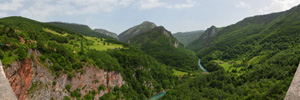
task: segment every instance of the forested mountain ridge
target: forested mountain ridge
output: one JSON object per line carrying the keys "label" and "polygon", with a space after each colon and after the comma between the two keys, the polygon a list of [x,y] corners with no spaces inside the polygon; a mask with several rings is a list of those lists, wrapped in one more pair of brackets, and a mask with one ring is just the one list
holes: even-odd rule
{"label": "forested mountain ridge", "polygon": [[144,21],[142,24],[138,25],[135,26],[130,28],[123,32],[118,35],[118,39],[123,42],[129,43],[131,42],[127,40],[132,39],[130,38],[134,37],[151,29],[157,26],[153,23],[148,21]]}
{"label": "forested mountain ridge", "polygon": [[186,48],[196,52],[200,50],[202,49],[200,48],[204,48],[208,46],[209,46],[210,42],[212,42],[212,38],[218,34],[218,33],[221,29],[222,28],[218,28],[214,26],[212,26],[209,28],[202,34],[196,39],[195,38],[192,42],[191,40],[190,42],[186,47]]}
{"label": "forested mountain ridge", "polygon": [[185,32],[181,32],[175,33],[172,35],[181,43],[185,46],[186,46],[191,42],[197,39],[202,35],[200,34],[202,34],[206,31],[200,30],[198,31]]}
{"label": "forested mountain ridge", "polygon": [[89,27],[90,26],[79,24],[73,23],[57,22],[48,22],[48,23],[59,26],[60,27],[61,27],[77,32],[83,35],[95,37],[107,38],[111,38],[111,36],[108,36],[104,34],[102,34],[98,32],[96,32]]}
{"label": "forested mountain ridge", "polygon": [[86,99],[90,100],[95,99],[123,99],[144,100],[156,93],[170,88],[182,82],[182,80],[174,75],[171,67],[161,63],[141,50],[137,48],[129,46],[127,44],[103,38],[85,36],[65,28],[50,24],[38,22],[33,20],[21,17],[8,17],[0,19],[0,58],[4,67],[5,73],[18,99]]}
{"label": "forested mountain ridge", "polygon": [[118,35],[115,33],[108,31],[104,29],[97,28],[93,30],[95,31],[105,35],[112,37],[116,39],[118,38]]}
{"label": "forested mountain ridge", "polygon": [[199,68],[197,64],[197,57],[194,56],[192,52],[184,48],[182,44],[174,37],[172,36],[171,32],[170,32],[163,27],[162,26],[158,26],[138,35],[135,36],[128,40],[129,42],[130,40],[130,45],[141,48],[144,51],[155,58],[160,62],[165,63],[163,64],[169,65],[177,70],[188,72],[190,72],[198,69]]}
{"label": "forested mountain ridge", "polygon": [[178,99],[231,99],[229,100],[242,99],[268,100],[275,99],[283,99],[292,80],[300,60],[300,6],[296,6],[289,10],[282,12],[256,16],[247,18],[235,24],[223,28],[208,42],[208,46],[204,48],[200,46],[200,50],[196,55],[201,58],[201,62],[208,71],[212,72],[207,75],[201,75],[196,78],[177,87],[167,92],[163,99],[173,100]]}

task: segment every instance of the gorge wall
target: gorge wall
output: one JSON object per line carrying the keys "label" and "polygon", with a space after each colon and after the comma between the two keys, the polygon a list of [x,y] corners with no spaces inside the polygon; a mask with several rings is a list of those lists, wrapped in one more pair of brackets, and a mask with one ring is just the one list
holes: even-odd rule
{"label": "gorge wall", "polygon": [[[36,56],[40,54],[36,51],[29,50],[29,54],[34,54],[35,56],[34,58],[27,58],[21,62],[17,61],[13,62],[10,66],[6,66],[5,73],[8,79],[13,91],[18,99],[19,100],[24,100],[28,99],[37,100],[51,100],[49,99],[62,100],[66,96],[70,97],[70,92],[76,90],[77,88],[82,97],[89,93],[89,92],[94,90],[98,92],[97,88],[101,85],[105,85],[107,89],[105,91],[101,90],[95,95],[95,99],[97,100],[104,94],[109,92],[116,86],[120,87],[125,84],[125,82],[122,77],[120,73],[113,71],[108,72],[91,65],[86,64],[81,70],[80,72],[76,72],[76,74],[70,79],[67,74],[61,74],[55,77],[48,69],[49,64],[40,64],[38,61]],[[71,86],[70,90],[69,92],[66,88],[67,84]]]}

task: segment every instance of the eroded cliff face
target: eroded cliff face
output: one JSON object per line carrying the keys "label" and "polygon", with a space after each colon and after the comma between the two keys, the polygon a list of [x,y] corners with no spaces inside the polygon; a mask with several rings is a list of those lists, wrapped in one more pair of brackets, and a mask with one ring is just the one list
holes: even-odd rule
{"label": "eroded cliff face", "polygon": [[9,66],[5,71],[5,73],[13,90],[15,94],[18,99],[19,100],[24,100],[26,98],[27,90],[29,87],[30,86],[33,75],[32,74],[32,63],[31,59],[27,58],[22,62],[13,62],[10,68]]}
{"label": "eroded cliff face", "polygon": [[[82,97],[89,93],[89,92],[94,90],[98,92],[97,88],[101,85],[105,85],[107,89],[104,91],[99,91],[95,96],[96,100],[100,97],[106,93],[110,92],[116,85],[120,87],[125,84],[125,82],[122,77],[120,73],[114,71],[108,72],[91,65],[85,65],[81,72],[77,72],[73,78],[69,79],[67,74],[61,74],[55,78],[53,74],[44,65],[50,65],[48,64],[40,64],[37,60],[36,56],[32,59],[28,58],[21,62],[13,62],[10,66],[6,66],[5,73],[14,92],[19,100],[24,100],[28,99],[37,100],[50,100],[51,98],[57,100],[62,100],[66,96],[70,97],[70,92],[74,91],[74,90],[78,89]],[[28,53],[38,55],[40,54],[35,51]],[[70,91],[67,91],[66,86],[71,85]]]}

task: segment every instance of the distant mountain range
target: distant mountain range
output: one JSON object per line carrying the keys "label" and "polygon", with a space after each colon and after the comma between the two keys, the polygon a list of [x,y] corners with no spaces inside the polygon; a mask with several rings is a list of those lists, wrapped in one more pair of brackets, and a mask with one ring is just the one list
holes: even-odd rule
{"label": "distant mountain range", "polygon": [[199,31],[184,32],[179,32],[172,35],[185,46],[186,46],[191,42],[199,38],[201,35],[202,34],[206,31],[203,30],[197,30]]}
{"label": "distant mountain range", "polygon": [[164,27],[160,26],[157,27],[154,23],[150,22],[144,22],[141,24],[133,27],[124,32],[119,35],[119,40],[123,40],[125,42],[129,43],[129,44],[142,49],[144,51],[155,58],[160,62],[173,67],[178,70],[185,71],[190,71],[200,68],[198,67],[197,66],[197,60],[198,60],[194,55],[193,57],[193,52],[190,51],[184,48],[183,44],[181,43],[167,30]]}
{"label": "distant mountain range", "polygon": [[96,37],[107,38],[113,38],[110,36],[105,35],[107,34],[102,34],[91,29],[89,26],[80,24],[73,23],[57,22],[48,22],[48,23],[59,26],[65,28],[66,28],[79,33],[83,35]]}
{"label": "distant mountain range", "polygon": [[204,48],[208,46],[209,44],[207,43],[211,41],[209,40],[216,35],[218,34],[218,33],[221,29],[222,28],[218,28],[214,26],[212,26],[209,28],[201,34],[200,35],[200,36],[193,38],[186,47],[186,48],[196,52],[199,51]]}
{"label": "distant mountain range", "polygon": [[104,29],[97,28],[93,30],[96,32],[98,32],[105,35],[112,37],[117,39],[118,37],[119,36],[115,33],[108,31]]}

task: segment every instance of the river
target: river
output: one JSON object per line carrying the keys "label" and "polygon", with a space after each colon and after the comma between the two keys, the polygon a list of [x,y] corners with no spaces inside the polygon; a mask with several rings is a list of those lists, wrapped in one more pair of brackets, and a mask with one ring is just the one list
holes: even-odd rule
{"label": "river", "polygon": [[148,99],[149,100],[157,100],[159,98],[163,97],[166,93],[167,92],[163,92],[159,94],[157,94]]}
{"label": "river", "polygon": [[[156,100],[162,97],[167,93],[165,92],[161,92],[163,93],[157,94],[148,99],[149,100]],[[198,65],[203,71],[208,72],[201,64],[201,59],[200,60],[199,58]]]}
{"label": "river", "polygon": [[206,72],[209,72],[201,65],[200,61],[201,63],[201,59],[199,59],[198,64],[201,69]]}

